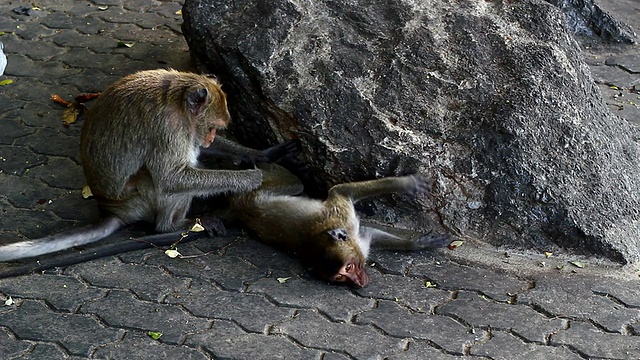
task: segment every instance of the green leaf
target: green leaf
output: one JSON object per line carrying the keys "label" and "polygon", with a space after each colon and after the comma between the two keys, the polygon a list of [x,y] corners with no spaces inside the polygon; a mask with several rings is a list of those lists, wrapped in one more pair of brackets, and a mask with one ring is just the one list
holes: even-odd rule
{"label": "green leaf", "polygon": [[148,331],[147,334],[150,337],[155,340],[158,340],[163,334],[160,332]]}
{"label": "green leaf", "polygon": [[0,86],[5,86],[13,83],[13,80],[7,79],[0,81]]}

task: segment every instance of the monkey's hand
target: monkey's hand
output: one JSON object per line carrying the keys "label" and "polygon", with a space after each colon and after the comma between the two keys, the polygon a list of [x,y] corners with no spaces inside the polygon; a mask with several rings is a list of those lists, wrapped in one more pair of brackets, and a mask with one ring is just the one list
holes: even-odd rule
{"label": "monkey's hand", "polygon": [[288,140],[284,142],[268,148],[261,151],[256,155],[255,160],[257,163],[264,162],[278,162],[279,160],[287,158],[296,159],[299,157],[301,150],[301,146],[300,141],[296,140]]}
{"label": "monkey's hand", "polygon": [[432,180],[420,174],[415,174],[407,177],[412,180],[412,184],[410,184],[407,190],[407,193],[414,196],[424,194],[430,192],[433,184]]}
{"label": "monkey's hand", "polygon": [[435,234],[428,233],[416,239],[413,245],[414,249],[416,250],[428,248],[438,248],[447,247],[451,240],[451,236],[448,234],[439,234],[433,235]]}

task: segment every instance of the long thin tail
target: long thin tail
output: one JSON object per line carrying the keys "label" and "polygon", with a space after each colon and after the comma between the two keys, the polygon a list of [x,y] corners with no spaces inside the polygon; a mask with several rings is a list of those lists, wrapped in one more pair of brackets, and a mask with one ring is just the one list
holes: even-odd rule
{"label": "long thin tail", "polygon": [[122,227],[125,223],[117,217],[108,217],[95,224],[61,233],[47,236],[42,238],[31,240],[0,246],[0,261],[8,261],[32,257],[55,252],[77,246],[88,244],[103,239]]}
{"label": "long thin tail", "polygon": [[4,267],[0,266],[0,279],[29,274],[34,272],[41,271],[56,267],[68,266],[79,263],[104,257],[155,246],[161,247],[171,245],[179,240],[181,244],[201,238],[208,235],[207,232],[189,232],[186,238],[182,238],[182,232],[175,232],[173,233],[156,234],[134,239],[126,240],[108,244],[97,245],[83,251],[75,252],[68,252],[40,259],[37,262],[31,261],[27,263]]}

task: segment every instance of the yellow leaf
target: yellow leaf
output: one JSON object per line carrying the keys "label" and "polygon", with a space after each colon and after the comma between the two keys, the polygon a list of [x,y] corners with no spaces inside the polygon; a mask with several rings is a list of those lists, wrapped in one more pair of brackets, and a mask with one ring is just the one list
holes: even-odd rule
{"label": "yellow leaf", "polygon": [[451,250],[453,250],[457,248],[463,244],[465,242],[458,240],[451,242],[448,247]]}
{"label": "yellow leaf", "polygon": [[0,81],[0,86],[5,86],[13,83],[13,80],[9,79],[5,79],[5,80]]}
{"label": "yellow leaf", "polygon": [[85,199],[92,197],[93,195],[91,191],[91,190],[88,185],[85,185],[82,190],[82,197]]}
{"label": "yellow leaf", "polygon": [[64,127],[74,123],[75,123],[81,110],[80,111],[80,107],[77,102],[73,102],[69,107],[63,110],[62,119]]}
{"label": "yellow leaf", "polygon": [[175,258],[181,255],[177,250],[173,249],[168,249],[170,250],[166,250],[165,253],[168,257],[173,258]]}
{"label": "yellow leaf", "polygon": [[182,10],[179,10],[174,13],[177,15],[182,15]]}
{"label": "yellow leaf", "polygon": [[569,261],[569,263],[579,268],[584,268],[586,265],[583,263],[579,261]]}
{"label": "yellow leaf", "polygon": [[426,281],[425,286],[428,288],[434,288],[438,286],[436,284],[429,281]]}
{"label": "yellow leaf", "polygon": [[198,222],[196,222],[189,230],[189,231],[194,232],[200,232],[205,231],[205,228]]}
{"label": "yellow leaf", "polygon": [[552,252],[548,252],[546,251],[542,253],[546,256],[544,257],[548,258],[551,257],[553,253]]}

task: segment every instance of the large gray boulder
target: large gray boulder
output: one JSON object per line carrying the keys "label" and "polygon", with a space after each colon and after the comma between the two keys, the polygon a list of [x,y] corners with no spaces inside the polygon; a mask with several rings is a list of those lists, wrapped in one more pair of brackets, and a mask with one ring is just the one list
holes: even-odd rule
{"label": "large gray boulder", "polygon": [[443,227],[463,237],[481,239],[500,246],[523,246],[556,251],[558,246],[583,253],[597,253],[623,263],[640,261],[640,158],[638,129],[607,111],[562,13],[548,2],[532,0],[513,1],[361,0],[340,1],[234,0],[186,0],[183,30],[194,57],[209,71],[219,75],[229,95],[235,125],[232,133],[248,144],[260,147],[289,137],[301,138],[306,156],[322,185],[417,171],[431,175],[435,181],[434,195],[414,202],[401,197],[366,203],[362,211],[399,225],[423,229]]}

